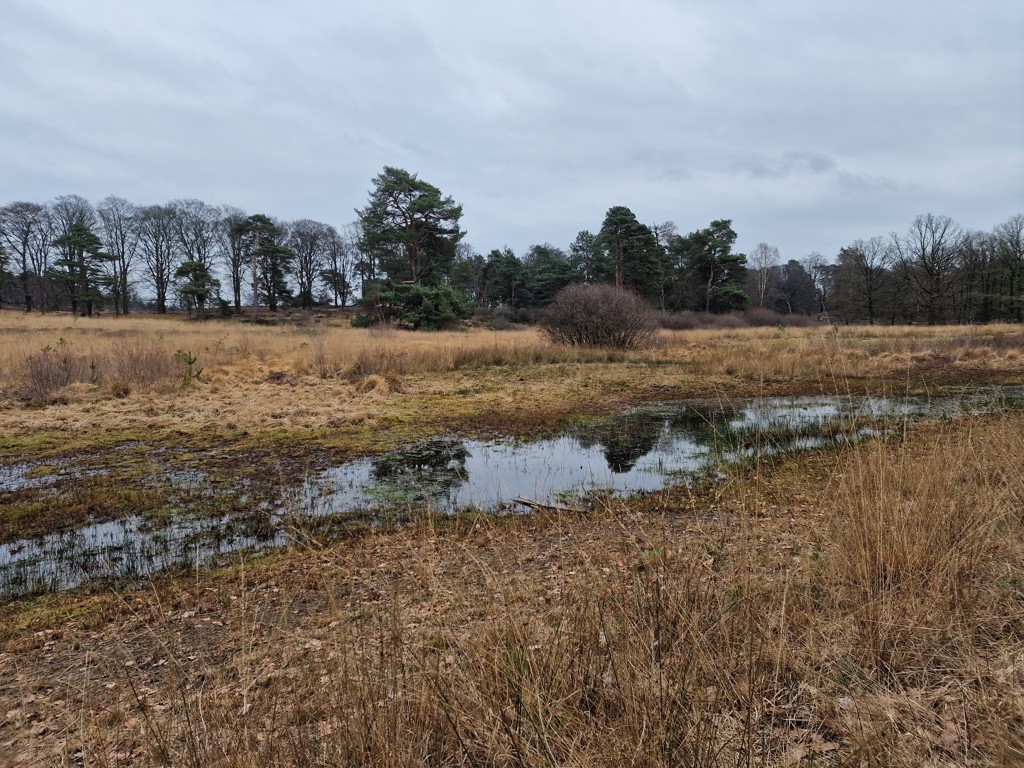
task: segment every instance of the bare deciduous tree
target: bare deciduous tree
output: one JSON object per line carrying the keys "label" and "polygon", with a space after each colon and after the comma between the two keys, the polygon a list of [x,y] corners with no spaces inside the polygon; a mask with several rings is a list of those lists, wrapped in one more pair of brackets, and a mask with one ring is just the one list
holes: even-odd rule
{"label": "bare deciduous tree", "polygon": [[37,297],[40,309],[46,308],[41,296],[42,286],[41,278],[47,270],[50,247],[53,238],[49,214],[45,206],[29,202],[15,202],[0,208],[0,236],[7,252],[13,260],[16,272],[15,276],[21,286],[26,312],[31,312],[35,306]]}
{"label": "bare deciduous tree", "polygon": [[106,266],[109,272],[109,280],[114,296],[115,313],[129,314],[130,275],[139,249],[139,234],[137,224],[138,207],[126,200],[115,196],[108,196],[98,206],[97,211],[100,221],[100,232],[106,252],[111,256]]}
{"label": "bare deciduous tree", "polygon": [[1002,291],[1008,315],[1018,322],[1024,321],[1024,215],[1018,214],[994,228],[995,242],[997,256],[1007,276]]}
{"label": "bare deciduous tree", "polygon": [[758,307],[764,307],[766,299],[773,282],[777,282],[779,266],[781,262],[779,251],[777,247],[761,242],[748,254],[747,261],[751,284],[756,302]]}
{"label": "bare deciduous tree", "polygon": [[328,243],[327,262],[321,276],[328,288],[332,291],[334,306],[346,306],[353,292],[356,273],[356,262],[360,235],[358,222],[344,226],[343,235],[334,230]]}
{"label": "bare deciduous tree", "polygon": [[313,304],[313,289],[316,280],[321,277],[326,265],[332,241],[338,239],[338,232],[332,227],[320,222],[307,219],[301,219],[290,223],[287,244],[295,254],[294,267],[294,274],[298,289],[301,306],[308,310]]}
{"label": "bare deciduous tree", "polygon": [[883,237],[874,237],[868,240],[858,240],[840,251],[837,267],[840,272],[840,282],[849,296],[849,300],[866,318],[869,324],[874,324],[882,304],[883,291],[887,288],[887,278],[892,256],[891,248]]}
{"label": "bare deciduous tree", "polygon": [[219,227],[219,247],[222,260],[227,268],[230,281],[235,312],[241,312],[242,288],[249,260],[245,247],[245,238],[244,234],[247,215],[245,211],[239,208],[230,206],[222,206],[223,213]]}
{"label": "bare deciduous tree", "polygon": [[196,199],[173,200],[168,206],[173,212],[174,231],[183,261],[199,263],[209,270],[213,267],[220,242],[220,230],[223,210]]}
{"label": "bare deciduous tree", "polygon": [[145,280],[155,292],[157,313],[165,313],[167,309],[167,298],[177,264],[176,234],[173,209],[166,205],[146,206],[139,210],[137,220]]}
{"label": "bare deciduous tree", "polygon": [[962,249],[963,233],[950,217],[934,215],[930,213],[915,218],[908,232],[901,236],[893,234],[891,239],[898,264],[913,292],[917,301],[929,324],[937,324],[945,321],[951,302],[953,289],[957,276],[957,268]]}

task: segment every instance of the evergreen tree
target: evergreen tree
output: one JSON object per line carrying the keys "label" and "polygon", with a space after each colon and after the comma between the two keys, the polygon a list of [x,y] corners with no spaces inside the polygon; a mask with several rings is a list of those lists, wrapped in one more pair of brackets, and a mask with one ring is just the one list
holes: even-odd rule
{"label": "evergreen tree", "polygon": [[720,312],[743,308],[750,301],[745,288],[747,277],[746,256],[731,252],[737,235],[731,227],[731,220],[715,220],[705,229],[698,230],[676,240],[671,247],[674,256],[684,271],[682,277],[688,283],[691,308],[712,312]]}
{"label": "evergreen tree", "polygon": [[486,295],[487,289],[485,276],[486,268],[486,260],[467,243],[459,243],[456,249],[456,259],[450,270],[449,283],[454,289],[472,297],[475,304],[483,306],[486,302]]}
{"label": "evergreen tree", "polygon": [[175,277],[178,282],[178,290],[188,303],[190,312],[193,304],[195,305],[199,319],[204,320],[207,302],[218,294],[220,287],[220,282],[213,277],[207,265],[201,261],[184,261],[175,272]]}
{"label": "evergreen tree", "polygon": [[102,251],[102,241],[86,223],[74,220],[70,225],[66,233],[54,241],[53,246],[63,249],[64,255],[54,262],[54,273],[58,276],[69,286],[72,307],[72,311],[77,314],[84,305],[84,313],[91,318],[96,303],[103,299],[99,288],[103,274],[101,265],[110,259],[109,255]]}
{"label": "evergreen tree", "polygon": [[446,280],[456,254],[454,249],[464,234],[459,228],[462,210],[449,196],[443,197],[438,188],[401,169],[387,167],[375,178],[367,206],[357,212],[362,228],[361,250],[375,255],[388,278],[395,281],[437,285]]}
{"label": "evergreen tree", "polygon": [[618,288],[628,287],[645,296],[660,295],[661,283],[662,261],[656,238],[648,227],[640,223],[629,208],[622,206],[614,206],[607,211],[599,236],[611,267],[614,283]]}
{"label": "evergreen tree", "polygon": [[604,248],[600,237],[587,230],[581,230],[570,247],[570,260],[572,268],[582,282],[586,283],[609,282],[614,281],[614,271],[608,260],[608,255]]}
{"label": "evergreen tree", "polygon": [[494,249],[488,255],[485,267],[485,280],[487,304],[493,307],[517,308],[526,306],[529,298],[527,291],[528,276],[526,268],[509,247],[502,250]]}
{"label": "evergreen tree", "polygon": [[291,274],[295,257],[294,252],[283,244],[286,234],[285,230],[264,214],[253,214],[237,224],[237,235],[241,240],[243,250],[251,261],[251,271],[253,282],[253,297],[254,305],[263,300],[272,311],[276,313],[279,303],[292,297],[287,278]]}
{"label": "evergreen tree", "polygon": [[577,274],[573,269],[569,259],[563,251],[548,244],[531,246],[523,261],[527,276],[526,293],[528,297],[525,303],[532,307],[542,307],[548,305],[559,291],[577,278]]}

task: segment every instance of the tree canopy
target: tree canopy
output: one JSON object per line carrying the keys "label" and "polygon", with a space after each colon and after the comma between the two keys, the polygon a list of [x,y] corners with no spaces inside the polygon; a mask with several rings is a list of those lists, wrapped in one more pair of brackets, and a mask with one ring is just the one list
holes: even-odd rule
{"label": "tree canopy", "polygon": [[362,230],[361,247],[363,251],[374,256],[384,272],[391,281],[436,285],[442,283],[456,255],[456,246],[464,234],[459,228],[463,208],[447,196],[443,196],[438,188],[402,169],[387,166],[374,180],[367,206],[356,211]]}
{"label": "tree canopy", "polygon": [[390,292],[391,304],[407,313],[406,326],[428,327],[463,313],[464,302],[449,303],[447,293],[391,292],[398,285],[451,289],[482,308],[501,309],[504,319],[532,322],[563,287],[575,284],[612,284],[633,292],[663,311],[731,312],[753,306],[752,318],[772,322],[764,313],[818,314],[839,322],[1024,322],[1024,216],[1018,214],[987,231],[964,229],[947,216],[926,213],[915,218],[906,232],[857,239],[829,257],[814,253],[783,256],[775,246],[761,242],[747,256],[734,252],[737,236],[730,219],[719,219],[682,237],[672,220],[644,224],[628,206],[613,205],[570,243],[533,242],[518,253],[507,246],[476,251],[461,231],[462,206],[414,173],[388,166],[373,179],[367,202],[355,220],[339,228],[306,218],[287,221],[190,198],[143,206],[111,194],[95,205],[79,195],[59,195],[46,204],[15,200],[0,207],[0,303],[32,311],[68,310],[88,315],[105,308],[121,314],[148,306],[161,314],[175,308],[204,309],[219,293],[194,266],[202,263],[212,280],[228,284],[236,313],[244,307],[346,306]]}
{"label": "tree canopy", "polygon": [[709,226],[679,238],[672,244],[671,249],[679,258],[693,289],[693,297],[700,302],[691,308],[712,312],[743,308],[750,301],[745,288],[747,276],[746,255],[731,252],[737,236],[731,225],[731,220],[714,220]]}

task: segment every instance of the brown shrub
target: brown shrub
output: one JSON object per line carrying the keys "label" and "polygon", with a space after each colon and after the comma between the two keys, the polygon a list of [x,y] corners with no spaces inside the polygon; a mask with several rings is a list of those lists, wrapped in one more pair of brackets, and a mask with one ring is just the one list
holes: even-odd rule
{"label": "brown shrub", "polygon": [[540,320],[540,327],[554,342],[577,346],[606,347],[620,349],[640,349],[651,345],[656,335],[656,317],[648,304],[636,294],[610,285],[573,284],[559,292]]}
{"label": "brown shrub", "polygon": [[815,318],[807,315],[795,314],[785,314],[763,307],[752,307],[743,311],[742,315],[747,325],[751,327],[807,327],[819,324]]}
{"label": "brown shrub", "polygon": [[73,383],[89,381],[93,371],[85,356],[72,351],[62,338],[56,347],[48,345],[35,354],[29,355],[24,362],[26,386],[25,393],[32,402],[45,402],[52,394]]}

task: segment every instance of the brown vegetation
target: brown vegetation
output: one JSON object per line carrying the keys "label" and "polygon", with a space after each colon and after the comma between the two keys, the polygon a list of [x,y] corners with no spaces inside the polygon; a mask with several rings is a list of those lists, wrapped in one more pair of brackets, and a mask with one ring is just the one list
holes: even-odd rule
{"label": "brown vegetation", "polygon": [[0,752],[10,764],[325,765],[1014,765],[1024,758],[1024,626],[1022,612],[1021,418],[1002,417],[930,427],[920,436],[762,467],[727,484],[600,505],[584,518],[548,515],[501,520],[487,518],[366,536],[202,577],[162,583],[143,593],[43,600],[10,616],[0,659],[7,713],[0,731]]}
{"label": "brown vegetation", "polygon": [[[365,531],[342,541],[318,542],[222,570],[159,580],[143,591],[50,595],[0,606],[0,765],[579,765],[800,765],[905,766],[1020,765],[1024,759],[1024,472],[1024,417],[1012,413],[920,426],[897,438],[749,466],[726,481],[597,504],[585,515],[549,514],[431,520],[397,531]],[[531,330],[418,335],[334,327],[260,327],[154,319],[70,321],[66,316],[24,319],[3,312],[0,331],[4,401],[0,416],[5,458],[149,434],[176,441],[265,439],[298,453],[311,440],[360,451],[371,434],[398,437],[441,426],[523,430],[573,412],[633,399],[791,392],[924,391],[935,385],[993,381],[1021,383],[1020,328],[836,328],[663,331],[651,350],[611,353],[550,345]],[[26,360],[61,338],[98,378],[63,384],[41,400],[24,393],[34,374]],[[176,350],[192,351],[203,372],[186,388]],[[114,391],[115,360],[143,360],[116,370],[127,391]],[[32,441],[50,433],[63,436],[64,447]]]}
{"label": "brown vegetation", "polygon": [[540,316],[540,327],[552,341],[571,346],[602,347],[616,349],[641,349],[651,346],[656,336],[655,316],[646,301],[636,294],[615,286],[599,284],[572,284],[562,289]]}
{"label": "brown vegetation", "polygon": [[[1019,326],[949,327],[831,327],[661,331],[653,348],[631,352],[553,345],[534,329],[417,334],[322,324],[255,326],[233,322],[188,323],[181,319],[152,317],[73,319],[66,315],[29,316],[0,311],[0,454],[5,438],[59,431],[76,435],[144,430],[151,438],[169,429],[215,440],[247,430],[335,430],[368,425],[376,430],[390,414],[405,424],[413,413],[419,420],[472,429],[484,418],[507,429],[524,417],[526,428],[569,411],[584,411],[622,400],[706,395],[731,396],[786,393],[930,391],[935,385],[1017,380],[1024,365],[1024,335]],[[401,397],[367,403],[362,379],[380,375]],[[194,356],[201,374],[184,385],[189,368],[179,352]]]}

